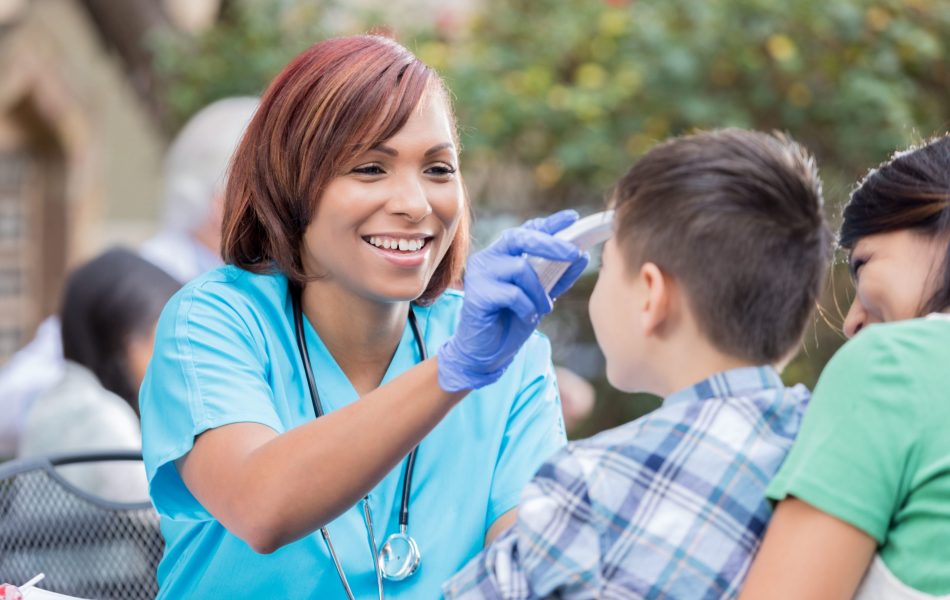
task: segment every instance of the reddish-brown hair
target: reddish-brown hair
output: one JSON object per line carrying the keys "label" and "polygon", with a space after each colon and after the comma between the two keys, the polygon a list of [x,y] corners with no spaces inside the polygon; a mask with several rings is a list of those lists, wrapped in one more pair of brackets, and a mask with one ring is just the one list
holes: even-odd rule
{"label": "reddish-brown hair", "polygon": [[[222,256],[227,263],[258,273],[281,271],[293,282],[302,285],[309,279],[303,270],[300,252],[303,235],[313,217],[317,203],[328,183],[361,154],[392,137],[403,127],[424,94],[433,90],[444,101],[453,121],[453,134],[457,139],[452,111],[442,79],[404,47],[381,36],[364,35],[326,40],[316,44],[297,56],[271,83],[232,160],[225,198],[222,243]],[[469,216],[466,202],[454,240],[417,303],[431,302],[461,276],[469,239]]]}

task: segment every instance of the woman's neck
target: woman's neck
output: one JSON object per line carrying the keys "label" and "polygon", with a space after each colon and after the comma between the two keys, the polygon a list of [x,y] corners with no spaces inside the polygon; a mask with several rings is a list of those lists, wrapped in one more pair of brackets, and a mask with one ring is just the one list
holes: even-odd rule
{"label": "woman's neck", "polygon": [[334,286],[315,281],[307,284],[302,295],[302,310],[331,354],[360,396],[378,387],[387,370],[402,337],[408,315],[409,302],[377,302],[346,293]]}

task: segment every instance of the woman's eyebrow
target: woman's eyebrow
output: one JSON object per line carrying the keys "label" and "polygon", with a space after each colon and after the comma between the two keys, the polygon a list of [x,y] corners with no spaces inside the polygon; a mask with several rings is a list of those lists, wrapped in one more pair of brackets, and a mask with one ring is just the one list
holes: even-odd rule
{"label": "woman's eyebrow", "polygon": [[432,147],[425,152],[424,157],[428,157],[444,149],[449,148],[454,148],[454,144],[450,142],[443,142],[445,143],[438,144]]}
{"label": "woman's eyebrow", "polygon": [[[428,158],[430,156],[446,148],[454,148],[454,144],[451,142],[445,142],[436,145],[430,148],[424,153],[424,157]],[[378,144],[370,149],[376,151],[395,157],[399,155],[399,153],[396,149],[384,144]]]}
{"label": "woman's eyebrow", "polygon": [[384,144],[378,144],[374,146],[369,150],[380,152],[394,157],[399,155],[397,150],[391,147]]}

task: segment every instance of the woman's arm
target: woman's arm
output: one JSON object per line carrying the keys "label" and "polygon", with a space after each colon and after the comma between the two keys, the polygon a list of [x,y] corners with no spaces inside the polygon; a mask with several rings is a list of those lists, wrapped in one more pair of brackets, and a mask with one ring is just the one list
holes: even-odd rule
{"label": "woman's arm", "polygon": [[485,537],[485,546],[487,546],[500,534],[517,521],[517,508],[512,508],[498,517],[491,525],[488,530]]}
{"label": "woman's arm", "polygon": [[819,600],[852,599],[872,560],[876,549],[876,541],[863,531],[822,511],[794,497],[789,497],[778,504],[739,600],[757,600],[810,599]]}
{"label": "woman's arm", "polygon": [[438,354],[349,405],[280,435],[262,424],[236,423],[213,428],[198,436],[191,450],[176,462],[183,481],[194,496],[218,521],[260,553],[269,553],[327,524],[369,492],[470,390],[495,382],[533,331],[539,319],[552,309],[552,301],[540,284],[524,254],[573,263],[551,294],[555,296],[577,279],[587,262],[576,247],[550,235],[577,220],[576,212],[565,211],[506,232],[492,245],[470,258],[466,278],[466,293],[455,334],[442,347]]}
{"label": "woman's arm", "polygon": [[268,553],[321,527],[357,502],[406,456],[467,392],[444,392],[438,384],[437,358],[431,358],[348,406],[280,435],[266,426],[252,423],[238,423],[209,430],[198,437],[191,451],[178,461],[178,468],[188,489],[228,530],[244,540],[258,552]]}

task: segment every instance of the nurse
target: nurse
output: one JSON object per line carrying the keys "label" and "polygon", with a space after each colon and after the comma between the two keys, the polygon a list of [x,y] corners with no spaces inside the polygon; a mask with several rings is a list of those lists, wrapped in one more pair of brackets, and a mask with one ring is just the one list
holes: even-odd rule
{"label": "nurse", "polygon": [[[361,36],[322,41],[301,54],[273,80],[233,159],[226,195],[222,254],[228,264],[192,282],[170,301],[159,322],[154,356],[141,392],[144,452],[152,499],[160,514],[167,547],[158,574],[161,598],[435,598],[441,584],[511,521],[520,491],[538,466],[565,442],[548,341],[533,330],[552,302],[583,270],[587,257],[550,235],[576,220],[575,213],[560,213],[507,232],[496,243],[468,260],[464,295],[447,287],[459,280],[468,240],[467,206],[460,173],[454,116],[442,80],[403,47],[383,37]],[[550,296],[544,293],[524,254],[572,263]],[[387,537],[402,532],[412,538],[402,537],[384,548]]]}

